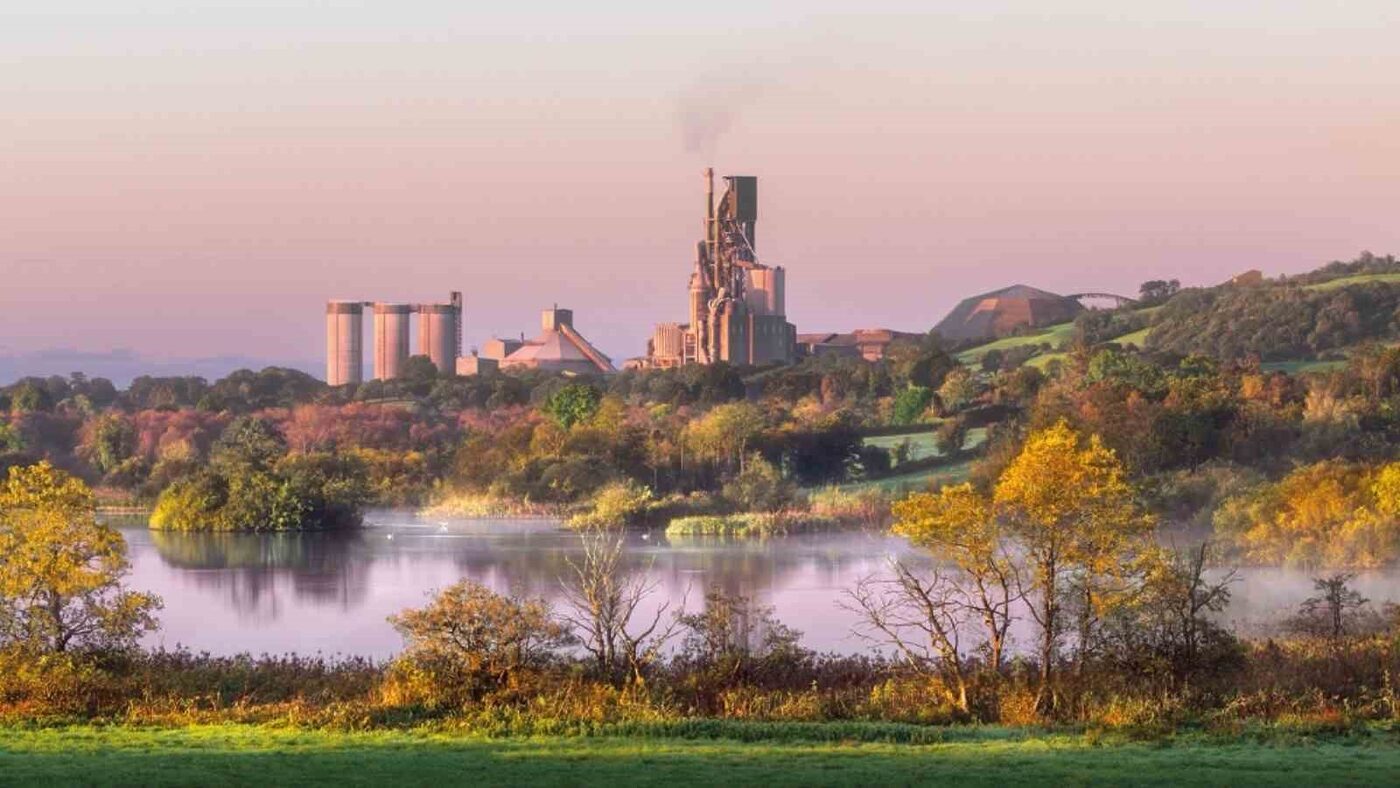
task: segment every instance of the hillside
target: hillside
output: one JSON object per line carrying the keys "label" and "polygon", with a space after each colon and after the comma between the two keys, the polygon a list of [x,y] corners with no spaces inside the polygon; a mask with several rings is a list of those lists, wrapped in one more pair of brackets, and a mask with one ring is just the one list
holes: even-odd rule
{"label": "hillside", "polygon": [[1393,340],[1400,336],[1400,277],[1365,276],[1301,286],[1288,281],[1244,288],[1225,287],[1184,291],[1169,301],[1156,317],[1145,342],[1148,349],[1186,354],[1201,353],[1225,359],[1255,356],[1266,362],[1316,360],[1328,354],[1341,355],[1349,348],[1369,342]]}
{"label": "hillside", "polygon": [[1064,322],[1029,333],[988,342],[960,351],[956,357],[964,364],[977,365],[993,350],[1004,356],[1003,367],[1024,364],[1042,369],[1065,356],[1065,349],[1077,339],[1091,346],[1109,343],[1180,355],[1201,354],[1224,359],[1259,357],[1266,369],[1299,373],[1326,371],[1340,366],[1354,349],[1367,343],[1400,341],[1400,260],[1364,254],[1350,262],[1336,262],[1307,273],[1247,286],[1225,285],[1182,290],[1160,305],[1085,312],[1072,322]]}

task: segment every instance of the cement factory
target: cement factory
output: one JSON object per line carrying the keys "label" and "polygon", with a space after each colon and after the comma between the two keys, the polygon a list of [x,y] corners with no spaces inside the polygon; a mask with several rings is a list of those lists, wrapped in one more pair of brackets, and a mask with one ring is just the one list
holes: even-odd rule
{"label": "cement factory", "polygon": [[[793,362],[797,355],[797,330],[785,317],[785,269],[760,263],[756,254],[757,180],[754,176],[724,176],[725,189],[716,202],[714,171],[706,168],[703,237],[697,244],[694,270],[689,279],[689,322],[658,324],[643,357],[629,361],[629,366],[662,368],[694,363],[768,364]],[[413,314],[419,314],[418,348],[443,374],[476,375],[503,369],[540,369],[576,374],[607,374],[617,371],[611,361],[574,328],[572,310],[553,307],[542,312],[541,333],[533,339],[490,339],[479,352],[462,355],[462,295],[453,291],[448,302],[422,304],[333,300],[327,303],[327,382],[335,386],[362,383],[363,379],[363,319],[366,308],[373,314],[374,379],[384,380],[400,377],[410,356],[410,326]]]}
{"label": "cement factory", "polygon": [[[724,175],[724,191],[716,197],[714,169],[704,170],[704,220],[688,282],[689,322],[658,323],[646,345],[646,355],[626,361],[627,368],[670,368],[690,364],[725,363],[747,365],[791,363],[802,357],[836,355],[878,361],[895,342],[919,341],[926,335],[878,328],[841,333],[797,334],[785,311],[785,268],[762,263],[756,251],[757,177]],[[554,306],[542,312],[540,333],[534,339],[490,339],[468,355],[462,354],[462,293],[452,292],[448,302],[418,304],[334,300],[327,304],[327,380],[332,386],[363,382],[363,314],[369,308],[373,316],[374,379],[385,380],[401,376],[409,358],[412,315],[418,314],[418,348],[443,374],[474,375],[512,369],[536,369],[574,374],[609,374],[617,371],[611,360],[577,331],[572,310]],[[1023,329],[1071,320],[1082,310],[1081,298],[1100,296],[1124,301],[1122,296],[1090,293],[1062,296],[1021,284],[965,299],[934,328],[946,340],[961,342],[993,339]]]}

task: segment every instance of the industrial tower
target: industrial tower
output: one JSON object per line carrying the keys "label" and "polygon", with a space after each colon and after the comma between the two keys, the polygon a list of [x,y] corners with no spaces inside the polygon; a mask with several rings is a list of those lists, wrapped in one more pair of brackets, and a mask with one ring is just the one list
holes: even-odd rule
{"label": "industrial tower", "polygon": [[650,342],[645,363],[649,366],[666,367],[689,363],[712,364],[720,361],[738,364],[760,364],[793,361],[795,354],[795,329],[785,318],[785,269],[761,264],[756,253],[757,179],[752,176],[724,176],[725,189],[716,202],[713,168],[704,170],[706,199],[703,239],[697,243],[695,264],[689,286],[690,321],[686,324],[669,323],[658,325]]}

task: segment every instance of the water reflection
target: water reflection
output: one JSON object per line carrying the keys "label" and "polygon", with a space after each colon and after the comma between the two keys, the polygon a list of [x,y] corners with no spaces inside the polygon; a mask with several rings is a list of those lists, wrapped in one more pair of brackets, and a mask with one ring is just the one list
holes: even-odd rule
{"label": "water reflection", "polygon": [[308,603],[352,611],[364,597],[366,564],[353,556],[364,544],[363,533],[282,533],[260,534],[156,532],[146,534],[164,566],[181,572],[192,587],[224,593],[230,606],[242,618],[274,618],[280,614],[279,589],[288,585],[292,594]]}
{"label": "water reflection", "polygon": [[[368,528],[354,534],[188,534],[152,532],[135,523],[120,526],[130,545],[134,587],[160,593],[165,601],[162,632],[152,638],[152,645],[183,645],[216,653],[296,651],[388,656],[402,646],[385,617],[423,603],[434,591],[467,577],[499,590],[541,596],[557,603],[569,559],[581,552],[577,536],[553,522],[532,520],[430,521],[391,512],[373,514]],[[850,634],[856,618],[839,604],[844,592],[867,574],[886,572],[890,558],[928,563],[900,539],[868,534],[803,535],[751,541],[631,534],[623,558],[628,567],[657,581],[660,592],[653,601],[698,608],[707,589],[743,594],[773,606],[780,620],[803,632],[805,645],[823,651],[861,652],[867,645]],[[1310,593],[1309,574],[1287,570],[1244,571],[1226,618],[1245,627],[1276,618]],[[1400,575],[1392,572],[1367,574],[1357,580],[1362,592],[1376,601],[1400,597]]]}

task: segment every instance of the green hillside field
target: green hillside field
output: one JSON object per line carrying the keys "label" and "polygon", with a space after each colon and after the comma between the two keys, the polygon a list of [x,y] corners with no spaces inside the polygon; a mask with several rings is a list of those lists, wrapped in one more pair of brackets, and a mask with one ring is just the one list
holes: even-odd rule
{"label": "green hillside field", "polygon": [[1067,322],[1046,327],[1035,333],[1006,337],[959,352],[956,357],[962,364],[974,364],[987,352],[993,350],[1006,350],[1023,346],[1047,343],[1053,347],[1058,347],[1060,343],[1069,340],[1073,332],[1073,322]]}
{"label": "green hillside field", "polygon": [[1304,286],[1308,290],[1323,291],[1336,289],[1354,285],[1376,282],[1395,283],[1400,283],[1400,273],[1379,273],[1375,274],[1364,274],[1339,278]]}

